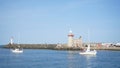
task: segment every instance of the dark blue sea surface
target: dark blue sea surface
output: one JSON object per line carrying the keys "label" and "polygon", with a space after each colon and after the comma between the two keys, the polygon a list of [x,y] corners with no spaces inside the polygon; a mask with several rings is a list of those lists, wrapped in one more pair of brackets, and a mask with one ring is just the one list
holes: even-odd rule
{"label": "dark blue sea surface", "polygon": [[103,50],[99,50],[96,56],[90,55],[84,56],[86,55],[81,55],[80,56],[79,51],[70,51],[54,50],[48,50],[32,49],[24,49],[24,52],[20,54],[16,54],[11,52],[10,49],[8,49],[0,48],[0,68],[120,68],[120,51],[111,51]]}

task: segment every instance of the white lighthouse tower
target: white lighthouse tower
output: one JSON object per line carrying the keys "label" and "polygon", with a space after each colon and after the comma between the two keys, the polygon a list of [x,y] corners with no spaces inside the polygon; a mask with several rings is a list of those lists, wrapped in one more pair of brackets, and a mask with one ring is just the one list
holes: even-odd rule
{"label": "white lighthouse tower", "polygon": [[73,39],[74,35],[70,29],[68,36],[68,47],[72,47],[73,45]]}

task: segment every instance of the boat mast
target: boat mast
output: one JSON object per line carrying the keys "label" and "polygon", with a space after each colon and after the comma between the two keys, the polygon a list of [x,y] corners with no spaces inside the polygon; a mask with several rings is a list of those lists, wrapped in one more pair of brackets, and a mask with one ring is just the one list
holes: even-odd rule
{"label": "boat mast", "polygon": [[90,41],[89,32],[89,28],[88,30],[88,41],[87,46],[88,44],[87,49],[87,51],[90,51]]}

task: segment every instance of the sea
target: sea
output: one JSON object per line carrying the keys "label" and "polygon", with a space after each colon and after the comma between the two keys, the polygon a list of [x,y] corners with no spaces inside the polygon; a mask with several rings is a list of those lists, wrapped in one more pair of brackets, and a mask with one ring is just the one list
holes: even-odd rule
{"label": "sea", "polygon": [[12,53],[10,49],[0,48],[0,68],[120,68],[120,51],[113,51],[103,50],[99,50],[97,51],[97,55],[80,55],[79,52],[81,51],[76,51],[60,50],[55,50],[39,49],[24,49],[24,52],[19,54],[13,53]]}

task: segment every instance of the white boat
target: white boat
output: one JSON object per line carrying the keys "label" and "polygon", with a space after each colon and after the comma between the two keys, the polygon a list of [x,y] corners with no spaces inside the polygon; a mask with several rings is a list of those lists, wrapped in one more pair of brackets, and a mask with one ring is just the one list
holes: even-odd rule
{"label": "white boat", "polygon": [[[23,49],[21,48],[19,44],[18,44],[17,48],[16,45],[14,49],[12,47],[11,51],[14,53],[23,53]],[[13,45],[13,36],[10,40],[10,44]],[[19,43],[19,42],[18,41],[18,43]]]}
{"label": "white boat", "polygon": [[88,45],[87,50],[79,53],[79,54],[86,55],[96,55],[97,53],[97,51],[95,50],[91,51],[90,49],[90,45]]}
{"label": "white boat", "polygon": [[[87,50],[79,53],[79,54],[88,55],[96,55],[97,53],[97,51],[96,50],[92,50],[91,52],[90,47],[90,43],[88,43]],[[89,36],[89,32],[88,30],[88,34]],[[88,39],[89,41],[89,37],[88,35]]]}
{"label": "white boat", "polygon": [[10,50],[14,53],[23,53],[23,49],[16,48],[14,49]]}

